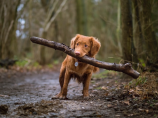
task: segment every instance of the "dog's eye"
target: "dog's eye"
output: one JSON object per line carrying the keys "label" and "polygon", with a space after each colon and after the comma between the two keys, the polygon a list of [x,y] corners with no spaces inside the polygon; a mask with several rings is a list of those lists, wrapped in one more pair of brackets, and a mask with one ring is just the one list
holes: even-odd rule
{"label": "dog's eye", "polygon": [[87,47],[87,45],[84,46]]}

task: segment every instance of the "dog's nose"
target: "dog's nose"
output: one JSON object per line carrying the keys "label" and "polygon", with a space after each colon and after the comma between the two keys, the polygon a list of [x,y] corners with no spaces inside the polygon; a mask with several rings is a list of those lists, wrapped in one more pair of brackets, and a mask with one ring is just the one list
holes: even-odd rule
{"label": "dog's nose", "polygon": [[80,54],[80,52],[75,52],[75,53],[78,57]]}

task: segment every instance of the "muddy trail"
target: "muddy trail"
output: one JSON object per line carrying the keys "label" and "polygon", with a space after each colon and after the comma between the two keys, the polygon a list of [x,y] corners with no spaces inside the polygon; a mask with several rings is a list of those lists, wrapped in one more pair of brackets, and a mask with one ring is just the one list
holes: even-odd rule
{"label": "muddy trail", "polygon": [[124,87],[127,82],[131,81],[131,79],[126,80],[126,82],[118,78],[119,74],[116,73],[107,75],[103,78],[100,78],[96,76],[93,77],[91,83],[89,91],[90,93],[90,99],[83,99],[82,94],[82,85],[73,80],[69,83],[68,90],[68,100],[50,99],[59,92],[60,88],[58,80],[59,74],[59,69],[51,71],[52,70],[44,71],[39,70],[35,71],[26,71],[22,72],[15,70],[4,70],[0,72],[0,117],[8,117],[10,118],[17,117],[21,118],[26,117],[44,117],[48,118],[61,117],[78,117],[76,118],[83,117],[102,117],[113,118],[118,117],[122,118],[131,117],[147,117],[145,118],[153,117],[157,117],[158,112],[157,108],[158,108],[157,98],[153,96],[153,99],[140,101],[136,99],[137,97],[136,95],[134,99]]}

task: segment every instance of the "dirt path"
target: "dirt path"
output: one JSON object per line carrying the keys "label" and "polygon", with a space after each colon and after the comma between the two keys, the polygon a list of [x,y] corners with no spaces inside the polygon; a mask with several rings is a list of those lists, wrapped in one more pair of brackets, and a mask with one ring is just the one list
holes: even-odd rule
{"label": "dirt path", "polygon": [[[97,100],[93,99],[85,100],[82,97],[82,85],[77,84],[76,82],[72,80],[69,84],[68,92],[68,96],[69,100],[51,100],[51,97],[57,94],[60,90],[58,79],[59,75],[59,71],[54,71],[56,72],[48,72],[26,73],[24,74],[12,73],[1,76],[0,81],[0,95],[1,93],[0,101],[0,105],[7,105],[8,109],[8,110],[7,114],[3,115],[4,116],[12,117],[25,116],[35,117],[42,116],[50,116],[71,117],[75,116],[80,117],[93,117],[110,116],[112,117],[116,115],[111,110],[107,109],[107,102],[104,100],[99,99]],[[94,99],[95,93],[94,95],[92,94],[93,88],[91,85],[90,89],[91,95]],[[49,102],[54,105],[50,107],[47,107],[47,106]],[[41,114],[40,111],[45,111]],[[6,95],[7,96],[2,96],[2,95]],[[43,108],[40,106],[44,106]]]}
{"label": "dirt path", "polygon": [[[105,118],[105,117],[109,118],[120,117],[120,118],[127,117],[134,117],[141,116],[138,114],[134,115],[136,109],[133,107],[130,109],[134,111],[128,112],[127,113],[126,106],[123,110],[124,105],[128,106],[126,102],[123,106],[119,101],[121,96],[114,98],[110,97],[109,91],[106,89],[107,85],[112,92],[119,86],[109,85],[110,80],[115,84],[117,79],[113,77],[112,78],[108,77],[108,78],[101,81],[96,79],[92,80],[90,88],[90,99],[82,99],[82,85],[77,84],[74,80],[69,83],[68,96],[69,100],[50,99],[60,91],[58,79],[59,75],[59,71],[53,71],[43,72],[39,71],[35,72],[17,73],[17,72],[8,71],[5,73],[1,73],[0,78],[0,116],[3,117],[53,117],[51,118],[58,117],[101,117]],[[97,86],[103,86],[103,89],[98,89]],[[146,117],[145,115],[144,113],[144,117]]]}

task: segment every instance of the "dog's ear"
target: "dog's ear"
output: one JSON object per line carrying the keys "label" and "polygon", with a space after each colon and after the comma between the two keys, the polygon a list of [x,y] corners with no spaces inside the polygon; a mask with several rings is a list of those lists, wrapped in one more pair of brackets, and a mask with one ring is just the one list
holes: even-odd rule
{"label": "dog's ear", "polygon": [[71,39],[70,48],[75,49],[75,45],[77,40],[80,36],[78,33],[74,38]]}
{"label": "dog's ear", "polygon": [[97,54],[101,46],[100,41],[99,43],[98,39],[96,39],[93,37],[90,38],[91,41],[91,45],[90,56],[93,57]]}

